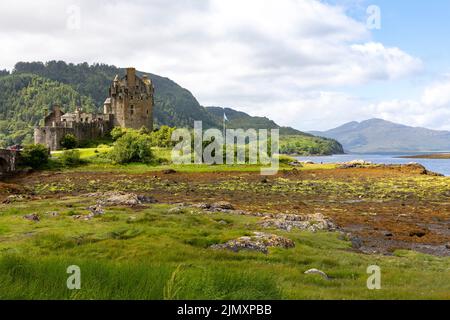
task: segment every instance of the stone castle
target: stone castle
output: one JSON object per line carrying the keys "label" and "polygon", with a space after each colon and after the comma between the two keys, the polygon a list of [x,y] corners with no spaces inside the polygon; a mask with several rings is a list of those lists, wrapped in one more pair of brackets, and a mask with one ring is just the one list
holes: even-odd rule
{"label": "stone castle", "polygon": [[154,88],[150,79],[145,75],[141,78],[137,76],[135,68],[127,68],[125,77],[120,78],[117,74],[109,89],[109,96],[104,103],[104,109],[102,114],[90,113],[83,112],[81,107],[77,107],[74,113],[64,113],[59,106],[54,106],[53,111],[44,118],[44,125],[35,128],[34,133],[34,139],[36,144],[41,144],[45,145],[52,150],[57,150],[61,149],[60,143],[63,137],[68,134],[74,135],[79,141],[83,141],[95,139],[103,137],[115,127],[139,129],[143,127],[153,130]]}

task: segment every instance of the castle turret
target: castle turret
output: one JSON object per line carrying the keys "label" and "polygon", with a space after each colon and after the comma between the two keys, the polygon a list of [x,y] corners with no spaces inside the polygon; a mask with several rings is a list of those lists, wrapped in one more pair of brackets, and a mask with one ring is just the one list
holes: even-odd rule
{"label": "castle turret", "polygon": [[110,94],[109,100],[105,101],[104,107],[105,113],[110,113],[114,115],[114,126],[138,129],[145,127],[152,131],[153,127],[153,100],[154,89],[152,84],[148,77],[144,76],[142,79],[136,75],[136,68],[127,68],[125,76],[121,79],[116,76],[109,90]]}

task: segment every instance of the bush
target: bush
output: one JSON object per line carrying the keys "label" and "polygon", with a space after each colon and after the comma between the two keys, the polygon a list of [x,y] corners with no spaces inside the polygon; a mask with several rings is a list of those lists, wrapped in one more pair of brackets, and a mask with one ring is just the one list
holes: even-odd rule
{"label": "bush", "polygon": [[80,157],[80,152],[77,150],[68,150],[63,152],[60,158],[61,163],[65,166],[74,166],[79,165],[83,162],[82,161]]}
{"label": "bush", "polygon": [[25,146],[23,150],[20,154],[21,163],[22,165],[31,167],[35,169],[41,168],[49,163],[49,151],[45,145],[37,144],[38,145],[29,145]]}
{"label": "bush", "polygon": [[111,130],[110,135],[113,141],[116,141],[120,138],[127,133],[128,130],[126,128],[116,127]]}
{"label": "bush", "polygon": [[153,146],[158,147],[165,148],[172,147],[177,143],[171,140],[172,134],[176,128],[172,128],[168,126],[167,126],[162,125],[159,129],[155,131],[150,134],[152,141]]}
{"label": "bush", "polygon": [[67,149],[67,150],[76,148],[78,144],[78,141],[76,137],[72,134],[67,134],[61,139],[60,144],[62,148]]}
{"label": "bush", "polygon": [[124,164],[124,163],[139,162],[148,163],[155,159],[151,149],[152,143],[150,136],[145,134],[140,134],[139,132],[132,130],[127,132],[117,140],[111,152],[110,153],[110,157],[114,162]]}

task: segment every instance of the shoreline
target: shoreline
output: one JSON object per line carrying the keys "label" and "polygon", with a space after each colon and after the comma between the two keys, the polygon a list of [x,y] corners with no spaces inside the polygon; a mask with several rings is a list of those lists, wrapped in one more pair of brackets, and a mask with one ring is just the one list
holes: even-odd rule
{"label": "shoreline", "polygon": [[407,159],[450,159],[450,153],[437,153],[433,154],[428,154],[418,155],[404,156],[400,156],[396,158]]}

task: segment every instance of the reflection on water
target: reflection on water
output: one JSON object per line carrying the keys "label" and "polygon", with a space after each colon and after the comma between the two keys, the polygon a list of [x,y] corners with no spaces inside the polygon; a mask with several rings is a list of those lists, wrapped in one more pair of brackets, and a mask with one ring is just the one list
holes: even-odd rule
{"label": "reflection on water", "polygon": [[372,162],[378,164],[406,164],[412,162],[419,163],[426,167],[428,170],[450,176],[450,159],[410,159],[398,158],[399,155],[393,155],[361,154],[346,154],[344,155],[323,156],[313,157],[297,157],[300,161],[304,161],[308,160],[312,161],[316,163],[335,163],[346,162],[354,160],[363,160]]}

